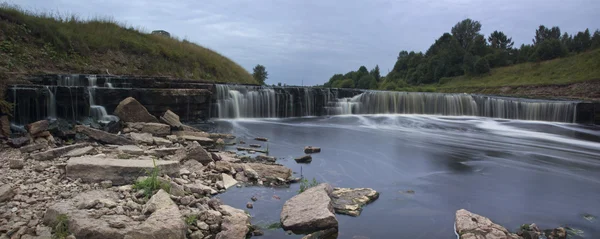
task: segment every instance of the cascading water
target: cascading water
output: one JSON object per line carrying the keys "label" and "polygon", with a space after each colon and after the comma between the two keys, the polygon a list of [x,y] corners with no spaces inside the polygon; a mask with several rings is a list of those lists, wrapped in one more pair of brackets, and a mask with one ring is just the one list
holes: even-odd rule
{"label": "cascading water", "polygon": [[479,95],[409,92],[363,91],[350,90],[354,96],[340,96],[341,89],[311,88],[238,86],[217,85],[216,116],[220,118],[260,118],[360,114],[415,114],[457,116],[474,116],[511,119],[565,122],[575,122],[577,102],[571,101],[558,101],[522,99]]}
{"label": "cascading water", "polygon": [[[95,102],[95,91],[97,87],[97,80],[96,76],[88,76],[88,87],[87,87],[90,110],[89,109],[90,114],[89,116],[96,121],[119,121],[118,117],[113,115],[109,115],[104,107],[100,105],[96,105]],[[111,87],[110,83],[108,83]]]}
{"label": "cascading water", "polygon": [[55,92],[53,92],[53,90],[57,89],[55,88],[52,90],[47,86],[45,86],[46,90],[47,90],[48,96],[46,101],[47,113],[47,117],[54,119],[58,118],[57,117],[56,106],[56,101]]}

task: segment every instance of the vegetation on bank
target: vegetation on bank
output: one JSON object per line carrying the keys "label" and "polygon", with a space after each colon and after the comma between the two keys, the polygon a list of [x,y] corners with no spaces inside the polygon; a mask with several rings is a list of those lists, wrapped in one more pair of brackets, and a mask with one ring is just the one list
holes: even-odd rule
{"label": "vegetation on bank", "polygon": [[213,51],[186,40],[180,40],[161,34],[153,34],[121,24],[109,18],[101,18],[84,20],[76,16],[63,16],[59,14],[39,13],[30,12],[8,4],[0,4],[0,72],[8,72],[14,74],[71,73],[142,75],[162,76],[220,82],[257,84],[251,74],[231,60]]}
{"label": "vegetation on bank", "polygon": [[596,30],[592,35],[588,29],[573,35],[562,34],[559,27],[548,28],[542,25],[536,30],[532,44],[524,44],[516,48],[512,39],[500,31],[494,31],[487,38],[480,33],[481,23],[470,19],[466,19],[453,26],[450,33],[445,33],[433,43],[426,53],[401,51],[393,68],[386,76],[381,76],[378,65],[370,71],[362,65],[358,70],[332,76],[323,87],[415,91],[437,91],[439,87],[484,87],[491,86],[564,84],[600,78],[598,67],[600,61],[599,50],[593,50],[600,48],[600,31]]}

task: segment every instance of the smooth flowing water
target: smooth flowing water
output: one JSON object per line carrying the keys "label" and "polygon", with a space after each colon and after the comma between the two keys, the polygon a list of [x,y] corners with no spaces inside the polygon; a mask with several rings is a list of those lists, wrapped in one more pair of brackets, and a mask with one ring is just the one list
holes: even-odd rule
{"label": "smooth flowing water", "polygon": [[[583,217],[588,214],[600,217],[600,127],[559,123],[506,120],[475,117],[456,117],[413,115],[380,115],[360,116],[343,116],[278,119],[263,119],[217,120],[213,129],[220,132],[230,132],[249,143],[258,143],[269,148],[270,155],[278,157],[278,162],[287,166],[310,180],[314,178],[320,182],[327,182],[339,187],[369,187],[381,192],[380,198],[365,208],[359,217],[338,215],[340,238],[353,238],[357,236],[373,238],[456,238],[453,229],[455,211],[462,208],[487,217],[514,232],[523,223],[535,223],[541,228],[554,228],[560,226],[569,226],[583,231],[585,238],[600,238],[600,221]],[[300,184],[294,184],[289,188],[246,187],[230,189],[219,197],[228,205],[243,209],[252,196],[258,197],[253,209],[245,209],[253,216],[252,223],[265,226],[278,221],[283,203],[297,193]],[[293,158],[303,155],[303,147],[309,145],[322,147],[322,153],[314,154],[312,163],[307,165],[296,164]],[[266,230],[264,238],[301,238],[297,235],[287,236],[282,229]],[[268,137],[270,142],[255,142],[253,137]]]}

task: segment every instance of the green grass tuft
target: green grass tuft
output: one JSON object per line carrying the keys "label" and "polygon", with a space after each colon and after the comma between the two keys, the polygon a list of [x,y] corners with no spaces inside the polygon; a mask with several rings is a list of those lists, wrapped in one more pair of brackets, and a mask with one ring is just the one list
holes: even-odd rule
{"label": "green grass tuft", "polygon": [[185,221],[186,225],[190,226],[195,225],[196,225],[198,217],[196,216],[198,215],[188,215],[187,217],[186,215]]}
{"label": "green grass tuft", "polygon": [[63,239],[70,235],[69,229],[68,226],[68,216],[64,214],[60,214],[57,218],[57,222],[53,229],[53,232],[52,239]]}
{"label": "green grass tuft", "polygon": [[155,194],[154,193],[160,189],[164,190],[169,193],[171,188],[170,184],[165,183],[161,182],[158,178],[159,174],[159,169],[156,164],[155,159],[152,160],[154,165],[153,169],[146,173],[149,175],[145,179],[137,181],[133,186],[133,189],[140,190],[144,190],[144,197],[148,198]]}
{"label": "green grass tuft", "polygon": [[312,187],[319,185],[319,183],[314,177],[310,183],[307,179],[304,178],[300,180],[300,189],[298,190],[298,194],[302,193],[303,192]]}
{"label": "green grass tuft", "polygon": [[124,25],[111,18],[82,19],[78,16],[27,11],[17,6],[0,3],[0,71],[27,74],[54,73],[76,73],[105,74],[107,69],[111,74],[164,76],[170,77],[205,80],[209,82],[240,83],[256,84],[250,73],[234,62],[212,50],[188,41],[166,36],[153,34],[145,30]]}

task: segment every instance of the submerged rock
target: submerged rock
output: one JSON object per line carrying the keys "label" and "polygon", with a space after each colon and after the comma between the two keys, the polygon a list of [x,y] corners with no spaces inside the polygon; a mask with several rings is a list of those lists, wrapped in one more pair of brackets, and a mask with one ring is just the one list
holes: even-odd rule
{"label": "submerged rock", "polygon": [[310,155],[306,155],[296,158],[295,159],[296,162],[299,163],[308,163],[312,162],[312,156]]}
{"label": "submerged rock", "polygon": [[139,122],[158,123],[157,118],[151,115],[145,107],[135,99],[130,96],[119,103],[119,105],[115,108],[114,115],[118,116],[122,122]]}
{"label": "submerged rock", "polygon": [[456,212],[455,218],[455,222],[456,232],[460,235],[460,239],[477,239],[481,238],[490,239],[519,239],[520,237],[515,234],[509,232],[508,230],[501,226],[492,222],[491,220],[487,218],[470,212],[464,209],[461,209]]}
{"label": "submerged rock", "polygon": [[338,227],[338,222],[335,216],[330,196],[332,189],[331,185],[324,183],[317,186],[310,188],[286,201],[281,212],[280,217],[283,229],[286,230],[291,230],[296,233],[308,233]]}
{"label": "submerged rock", "polygon": [[267,138],[261,137],[256,137],[255,140],[260,141],[266,142],[269,140]]}
{"label": "submerged rock", "polygon": [[379,193],[373,189],[367,188],[334,188],[331,195],[333,202],[333,206],[336,213],[345,214],[352,216],[359,216],[362,210],[363,206],[374,201],[379,197]]}

